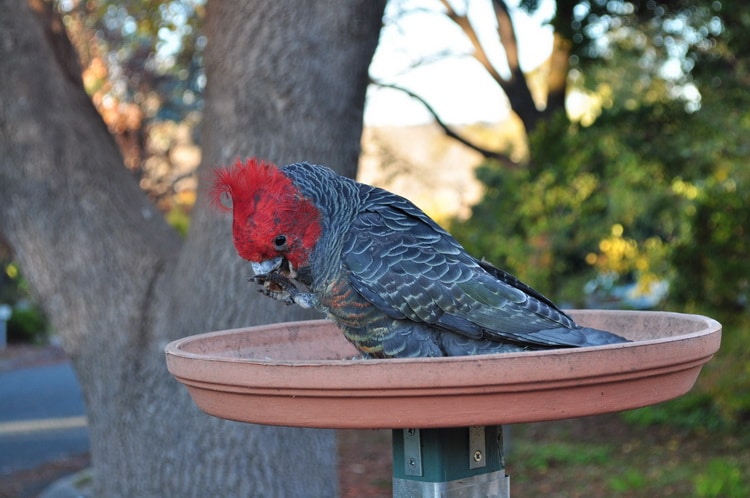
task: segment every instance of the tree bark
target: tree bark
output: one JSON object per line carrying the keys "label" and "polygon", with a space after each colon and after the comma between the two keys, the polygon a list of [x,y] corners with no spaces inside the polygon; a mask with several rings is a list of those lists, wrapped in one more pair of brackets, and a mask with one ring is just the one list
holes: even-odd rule
{"label": "tree bark", "polygon": [[539,120],[541,114],[534,101],[525,75],[521,69],[515,29],[507,4],[501,0],[493,0],[493,6],[498,25],[498,38],[504,49],[510,72],[510,78],[496,80],[507,96],[512,110],[521,120],[527,135],[533,132]]}
{"label": "tree bark", "polygon": [[[74,365],[86,398],[92,457],[96,472],[96,496],[336,496],[335,440],[332,431],[253,426],[219,420],[203,414],[193,405],[184,389],[166,372],[163,345],[181,336],[218,329],[310,317],[259,296],[244,279],[250,272],[231,247],[230,221],[209,209],[203,195],[199,195],[189,236],[183,241],[166,223],[124,167],[118,149],[76,78],[72,78],[66,50],[54,50],[32,11],[42,12],[44,3],[1,1],[0,29],[0,233],[13,250],[35,294],[45,308]],[[254,155],[282,163],[300,159],[324,163],[352,176],[356,170],[368,65],[377,41],[384,2],[329,0],[308,3],[289,1],[209,2],[206,31],[209,41],[206,57],[208,84],[203,132],[204,171],[238,157]]]}
{"label": "tree bark", "polygon": [[554,37],[553,49],[550,59],[548,80],[548,91],[547,104],[543,114],[545,119],[549,118],[560,112],[565,112],[565,102],[567,94],[567,82],[572,43],[557,32]]}

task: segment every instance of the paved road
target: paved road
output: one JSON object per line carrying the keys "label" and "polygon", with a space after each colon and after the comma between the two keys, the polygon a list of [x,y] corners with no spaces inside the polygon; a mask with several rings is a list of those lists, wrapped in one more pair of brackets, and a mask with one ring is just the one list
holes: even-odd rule
{"label": "paved road", "polygon": [[89,444],[84,405],[79,385],[70,364],[65,362],[41,367],[21,369],[0,373],[0,475],[6,475],[20,470],[33,468],[45,463],[68,456],[82,454],[88,451]]}

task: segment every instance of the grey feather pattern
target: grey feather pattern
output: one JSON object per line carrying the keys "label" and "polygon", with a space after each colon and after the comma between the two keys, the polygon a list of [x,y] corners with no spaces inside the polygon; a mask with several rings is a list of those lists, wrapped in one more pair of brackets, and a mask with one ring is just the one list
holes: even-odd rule
{"label": "grey feather pattern", "polygon": [[321,240],[314,252],[312,266],[326,266],[316,273],[327,277],[313,277],[312,291],[320,294],[321,309],[337,322],[349,339],[363,351],[382,357],[459,355],[558,347],[591,346],[625,341],[621,337],[607,332],[580,327],[550,300],[506,272],[468,254],[454,238],[408,200],[384,190],[355,182],[337,175],[327,168],[304,164],[283,167],[304,193],[312,197],[324,215],[327,237],[336,237],[337,245],[329,240]]}
{"label": "grey feather pattern", "polygon": [[[346,236],[342,258],[350,273],[349,278],[353,287],[372,304],[390,315],[396,310],[397,315],[476,339],[483,337],[494,340],[541,346],[578,346],[588,344],[585,331],[548,299],[527,286],[518,287],[519,280],[500,270],[489,272],[490,265],[479,261],[465,252],[457,241],[409,201],[386,191],[363,185],[360,189],[365,201],[361,204],[366,207],[355,220]],[[505,280],[498,277],[501,273]]]}

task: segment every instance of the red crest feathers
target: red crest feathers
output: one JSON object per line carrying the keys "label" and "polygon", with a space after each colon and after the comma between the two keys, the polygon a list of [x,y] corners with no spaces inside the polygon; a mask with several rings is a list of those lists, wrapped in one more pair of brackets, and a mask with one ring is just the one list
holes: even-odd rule
{"label": "red crest feathers", "polygon": [[274,164],[254,158],[249,158],[244,163],[237,158],[233,167],[216,169],[214,182],[209,194],[212,204],[222,210],[228,212],[232,211],[232,206],[225,204],[227,194],[233,203],[246,201],[252,198],[258,190],[262,189],[271,192],[278,193],[290,187],[291,181],[281,173]]}
{"label": "red crest feathers", "polygon": [[[252,158],[243,162],[238,159],[232,167],[215,170],[214,182],[210,192],[211,203],[225,211],[231,211],[233,215],[233,237],[235,246],[240,256],[247,260],[259,262],[281,255],[285,256],[296,268],[304,265],[321,232],[320,214],[310,199],[304,197],[289,178],[272,163]],[[272,243],[280,236],[289,241],[281,247]],[[223,200],[232,201],[228,206]]]}

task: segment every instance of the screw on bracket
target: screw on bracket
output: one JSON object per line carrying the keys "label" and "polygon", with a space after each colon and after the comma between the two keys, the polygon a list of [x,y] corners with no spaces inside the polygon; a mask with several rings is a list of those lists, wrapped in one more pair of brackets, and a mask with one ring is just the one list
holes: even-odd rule
{"label": "screw on bracket", "polygon": [[423,476],[420,429],[407,429],[402,431],[403,435],[404,464],[404,474],[410,476]]}
{"label": "screw on bracket", "polygon": [[486,466],[485,455],[486,451],[485,428],[481,426],[473,426],[469,428],[469,456],[470,454],[469,463],[469,468],[472,469],[482,468]]}

